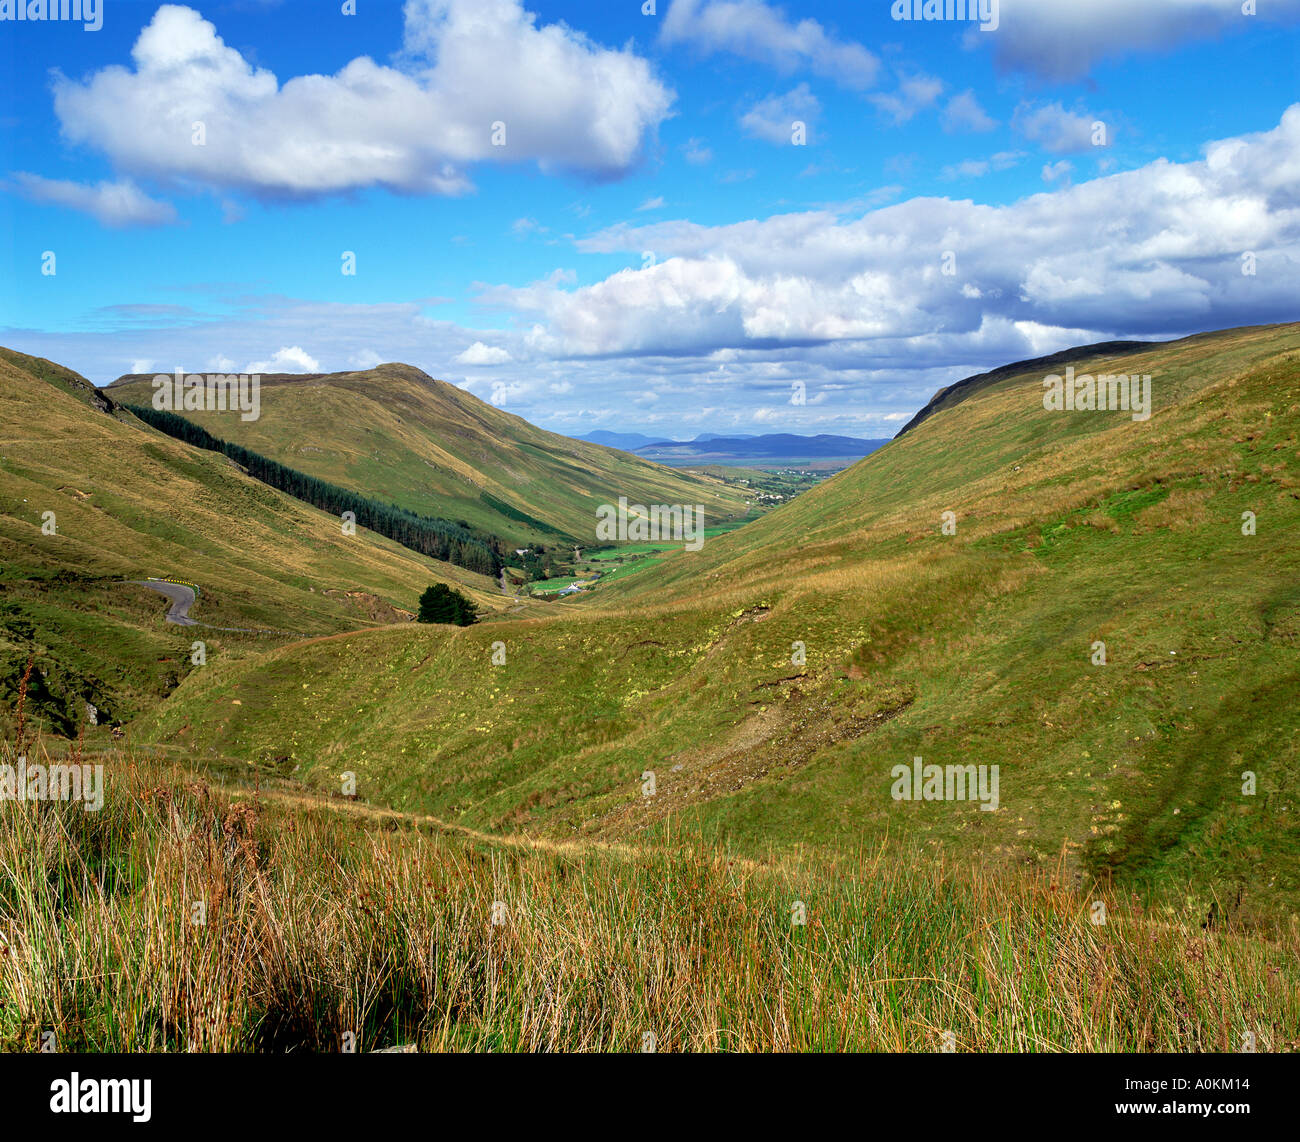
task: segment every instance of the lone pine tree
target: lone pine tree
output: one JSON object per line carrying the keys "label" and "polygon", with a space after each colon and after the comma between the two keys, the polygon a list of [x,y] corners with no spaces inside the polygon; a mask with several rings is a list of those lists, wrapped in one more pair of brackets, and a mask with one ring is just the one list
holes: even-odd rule
{"label": "lone pine tree", "polygon": [[467,626],[477,621],[477,610],[473,602],[459,591],[441,582],[431,586],[421,595],[417,619],[420,623],[442,623]]}

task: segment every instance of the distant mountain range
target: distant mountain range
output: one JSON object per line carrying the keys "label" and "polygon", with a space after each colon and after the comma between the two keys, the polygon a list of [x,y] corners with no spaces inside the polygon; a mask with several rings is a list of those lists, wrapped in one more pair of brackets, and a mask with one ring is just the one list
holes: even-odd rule
{"label": "distant mountain range", "polygon": [[655,443],[658,438],[637,433],[626,433],[603,430],[597,430],[573,437],[577,439],[627,451],[633,451],[639,447],[650,444]]}
{"label": "distant mountain range", "polygon": [[[627,433],[602,430],[596,430],[580,435],[574,438],[624,450],[632,451],[648,445],[664,443],[696,443],[724,438],[721,434],[713,433],[703,433],[696,436],[692,441],[684,442],[668,441],[664,436],[651,436],[639,433]],[[753,434],[736,434],[725,437],[730,440],[742,440],[754,439]]]}
{"label": "distant mountain range", "polygon": [[690,441],[677,441],[651,437],[640,433],[622,433],[598,430],[578,438],[631,452],[643,458],[670,465],[714,463],[734,465],[756,463],[800,463],[831,459],[856,460],[869,454],[888,441],[884,439],[867,439],[827,434],[808,436],[793,434],[767,434],[763,435],[702,433]]}

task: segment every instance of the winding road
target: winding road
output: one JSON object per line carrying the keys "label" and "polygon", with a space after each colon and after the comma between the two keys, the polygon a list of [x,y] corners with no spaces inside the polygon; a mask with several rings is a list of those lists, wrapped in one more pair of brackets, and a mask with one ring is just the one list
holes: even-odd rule
{"label": "winding road", "polygon": [[155,579],[126,581],[133,584],[140,585],[164,595],[171,601],[171,605],[165,617],[166,621],[187,626],[204,625],[189,617],[188,612],[196,597],[194,590],[190,587],[181,584]]}
{"label": "winding road", "polygon": [[517,601],[518,605],[509,609],[509,613],[514,613],[523,609],[523,602],[520,597],[517,589],[510,589],[507,585],[506,571],[503,567],[500,573],[500,587],[503,594]]}
{"label": "winding road", "polygon": [[166,621],[178,625],[200,627],[211,630],[246,633],[269,634],[295,634],[295,632],[261,628],[231,628],[217,627],[192,619],[188,613],[196,598],[194,589],[183,584],[157,579],[129,580],[123,582],[142,586],[166,596],[172,602],[165,616]]}

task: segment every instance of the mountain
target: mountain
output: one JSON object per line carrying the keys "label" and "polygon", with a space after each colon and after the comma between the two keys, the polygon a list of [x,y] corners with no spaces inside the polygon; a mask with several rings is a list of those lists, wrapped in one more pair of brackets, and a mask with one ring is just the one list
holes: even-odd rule
{"label": "mountain", "polygon": [[1054,354],[1001,366],[987,372],[971,376],[938,390],[928,403],[902,427],[897,435],[902,436],[940,408],[949,407],[968,396],[1002,380],[1029,372],[1038,372],[1046,375],[1063,370],[1067,365],[1103,356],[1115,361],[1127,355],[1147,351],[1161,343],[1134,341],[1107,341],[1060,351]]}
{"label": "mountain", "polygon": [[[207,432],[314,477],[420,514],[460,522],[502,538],[511,546],[588,544],[594,540],[598,508],[625,496],[638,503],[702,504],[708,520],[720,522],[746,515],[746,494],[716,478],[676,472],[624,452],[551,433],[408,365],[388,364],[364,371],[318,375],[262,375],[259,420],[244,421],[239,415],[217,411],[183,413]],[[149,404],[153,396],[152,377],[136,374],[118,378],[104,392],[119,403]]]}
{"label": "mountain", "polygon": [[718,463],[716,457],[732,455],[747,458],[802,456],[809,457],[861,458],[885,442],[830,435],[806,436],[788,434],[702,433],[687,442],[642,434],[595,430],[576,438],[628,451],[656,460],[662,456],[672,463],[680,458],[711,457],[707,462]]}
{"label": "mountain", "polygon": [[888,441],[881,439],[864,439],[824,434],[812,436],[780,434],[725,436],[706,434],[690,442],[658,442],[636,448],[636,455],[661,463],[670,464],[726,464],[748,466],[778,463],[793,466],[824,460],[851,461],[865,457]]}
{"label": "mountain", "polygon": [[[633,451],[646,445],[662,443],[672,444],[681,442],[667,440],[661,436],[650,436],[640,433],[617,432],[606,430],[592,430],[575,438],[629,451]],[[694,438],[694,442],[701,442],[721,438],[722,434],[712,433],[701,433]],[[727,434],[730,439],[751,439],[753,434]]]}
{"label": "mountain", "polygon": [[[927,859],[1003,863],[1084,884],[1113,881],[1134,893],[1162,893],[1198,925],[1218,899],[1243,918],[1284,914],[1300,905],[1300,870],[1291,811],[1300,776],[1300,707],[1279,697],[1300,692],[1300,483],[1300,324],[1215,332],[1130,352],[1081,352],[1078,370],[1151,376],[1153,414],[1047,410],[1039,368],[1012,372],[935,410],[904,435],[784,506],[693,551],[667,551],[655,569],[603,584],[544,622],[465,629],[452,642],[400,627],[291,646],[207,670],[136,726],[141,738],[192,751],[287,757],[320,790],[336,781],[338,742],[365,764],[366,797],[466,827],[607,840],[724,836],[739,852],[856,853],[912,846]],[[998,806],[896,800],[897,769],[917,758],[938,766],[998,766]],[[498,673],[468,665],[485,661],[501,641],[510,667]]]}
{"label": "mountain", "polygon": [[[354,536],[343,536],[339,518],[321,513],[248,477],[225,457],[191,447],[147,428],[84,378],[51,362],[0,348],[0,582],[0,697],[12,709],[28,655],[35,654],[26,713],[72,736],[86,721],[86,702],[94,706],[98,723],[130,720],[166,695],[191,669],[192,641],[205,640],[209,664],[302,634],[330,634],[404,620],[430,582],[447,581],[469,591],[486,611],[506,603],[491,580],[423,557],[361,528]],[[258,628],[264,635],[166,624],[167,601],[153,591],[124,582],[152,577],[180,578],[200,587],[191,617],[212,627]]]}
{"label": "mountain", "polygon": [[627,433],[604,430],[595,430],[575,437],[578,439],[626,451],[632,451],[639,447],[656,442],[659,438],[638,433]]}

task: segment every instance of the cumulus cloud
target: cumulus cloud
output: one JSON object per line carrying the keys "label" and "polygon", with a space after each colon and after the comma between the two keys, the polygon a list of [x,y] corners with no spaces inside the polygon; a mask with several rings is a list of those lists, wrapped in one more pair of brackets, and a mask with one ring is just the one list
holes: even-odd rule
{"label": "cumulus cloud", "polygon": [[[535,386],[528,382],[496,379],[487,382],[486,400],[496,407],[503,407],[508,404],[514,404],[532,392]],[[467,380],[464,387],[471,391],[481,385]]]}
{"label": "cumulus cloud", "polygon": [[383,363],[385,359],[382,355],[367,347],[351,355],[347,362],[350,368],[357,370],[369,370]]}
{"label": "cumulus cloud", "polygon": [[320,363],[297,345],[279,348],[268,360],[249,362],[241,372],[248,373],[270,374],[281,373],[317,373],[321,371]]}
{"label": "cumulus cloud", "polygon": [[689,44],[702,54],[727,53],[776,68],[787,75],[800,68],[856,91],[873,85],[879,72],[879,59],[859,43],[834,39],[816,20],[805,19],[793,24],[784,12],[758,0],[675,0],[664,18],[659,39],[664,45]]}
{"label": "cumulus cloud", "polygon": [[[850,217],[827,209],[712,227],[682,221],[610,228],[578,243],[587,252],[656,250],[661,259],[651,267],[624,270],[594,284],[566,290],[547,284],[487,291],[491,300],[538,319],[528,341],[534,350],[552,355],[702,354],[725,348],[760,350],[847,341],[867,342],[886,355],[923,345],[928,353],[946,343],[955,356],[978,349],[983,340],[1026,329],[1155,331],[1212,327],[1293,315],[1292,283],[1300,263],[1300,108],[1297,103],[1272,131],[1211,144],[1203,160],[1180,164],[1164,160],[999,206],[937,198],[917,199]],[[1240,274],[1240,255],[1249,249],[1270,268],[1249,279]],[[956,276],[941,273],[944,251],[955,252]]]}
{"label": "cumulus cloud", "polygon": [[1045,164],[1042,169],[1041,174],[1043,181],[1049,183],[1062,182],[1069,183],[1074,168],[1072,162],[1063,159],[1053,163]]}
{"label": "cumulus cloud", "polygon": [[999,124],[986,113],[970,89],[951,98],[948,102],[941,116],[941,123],[945,131],[954,132],[985,132],[993,129]]}
{"label": "cumulus cloud", "polygon": [[72,181],[48,179],[32,173],[18,172],[12,176],[12,187],[31,201],[60,206],[91,215],[104,225],[115,228],[164,225],[176,221],[176,212],[170,204],[150,198],[130,181],[102,181],[92,186]]}
{"label": "cumulus cloud", "polygon": [[1026,71],[1050,80],[1072,80],[1087,75],[1099,61],[1146,51],[1165,50],[1193,40],[1244,31],[1258,23],[1271,20],[1294,25],[1300,18],[1300,0],[1263,0],[1255,6],[1257,15],[1244,14],[1242,0],[1086,0],[999,0],[999,29],[994,33],[968,32],[968,43],[991,47],[1001,67]]}
{"label": "cumulus cloud", "polygon": [[753,137],[778,145],[791,144],[795,122],[803,122],[807,129],[807,140],[811,143],[813,126],[821,110],[820,102],[810,91],[807,84],[800,84],[789,92],[761,100],[741,117],[740,124],[743,130]]}
{"label": "cumulus cloud", "polygon": [[609,50],[562,24],[543,25],[516,0],[407,0],[402,66],[385,66],[359,56],[333,75],[301,75],[282,81],[223,42],[214,25],[188,6],[163,5],[132,47],[132,66],[107,66],[82,82],[56,75],[54,105],[65,139],[101,149],[122,171],[269,196],[310,196],[376,185],[411,193],[458,194],[471,189],[469,171],[475,163],[535,163],[545,173],[567,171],[594,178],[618,177],[636,164],[647,137],[668,114],[674,95],[631,49]]}
{"label": "cumulus cloud", "polygon": [[982,177],[991,171],[1003,171],[1016,166],[1024,157],[1024,152],[997,152],[988,159],[968,160],[946,166],[942,169],[941,178],[948,181],[957,179]]}
{"label": "cumulus cloud", "polygon": [[944,83],[935,77],[919,74],[902,77],[897,92],[873,95],[869,97],[875,105],[890,116],[896,126],[909,121],[920,111],[933,106],[943,91]]}
{"label": "cumulus cloud", "polygon": [[[1112,140],[1112,128],[1093,114],[1067,111],[1059,102],[1038,106],[1022,105],[1017,109],[1013,121],[1013,127],[1026,138],[1052,153],[1070,153],[1083,151],[1094,145],[1109,145]],[[1096,122],[1101,123],[1104,133],[1095,137],[1106,139],[1104,143],[1093,143]]]}
{"label": "cumulus cloud", "polygon": [[[472,331],[447,320],[433,319],[426,311],[435,301],[367,304],[308,301],[277,296],[259,297],[240,286],[214,293],[218,314],[188,307],[151,305],[126,305],[99,307],[87,332],[43,335],[0,325],[0,344],[26,343],[44,350],[40,355],[63,361],[100,384],[116,379],[113,362],[152,361],[146,371],[182,368],[188,372],[235,372],[242,363],[292,371],[332,371],[368,368],[385,361],[407,361],[446,377],[456,356],[473,340],[491,336],[487,331]],[[269,347],[284,347],[272,355]]]}
{"label": "cumulus cloud", "polygon": [[477,366],[498,365],[511,361],[512,357],[508,351],[500,347],[488,345],[481,341],[476,341],[454,358],[458,363]]}
{"label": "cumulus cloud", "polygon": [[[429,316],[424,303],[342,304],[236,295],[213,314],[153,305],[105,308],[87,333],[46,333],[0,328],[0,343],[64,362],[99,381],[108,362],[154,359],[162,369],[223,353],[241,361],[262,357],[270,346],[310,346],[324,369],[344,369],[370,348],[445,378],[474,341],[504,348],[512,358],[466,380],[463,387],[547,427],[578,433],[604,426],[674,433],[687,429],[757,431],[759,410],[787,431],[883,436],[924,403],[938,387],[992,366],[1114,336],[1157,338],[1234,325],[1296,320],[1294,283],[1300,276],[1300,109],[1298,104],[1272,130],[1210,143],[1196,162],[1164,160],[995,205],[935,196],[880,207],[855,203],[712,226],[678,220],[618,225],[577,241],[578,254],[627,254],[630,268],[582,286],[571,269],[559,270],[529,285],[486,287],[478,300],[508,313],[508,328],[472,330]],[[789,406],[792,380],[807,382],[809,405]],[[1257,257],[1256,275],[1241,274],[1243,252]],[[655,250],[661,260],[641,270],[641,250]],[[956,274],[943,274],[945,252],[954,254]],[[314,366],[280,359],[275,368]]]}

